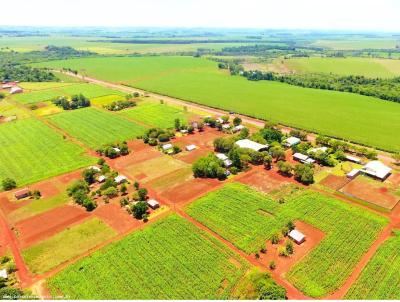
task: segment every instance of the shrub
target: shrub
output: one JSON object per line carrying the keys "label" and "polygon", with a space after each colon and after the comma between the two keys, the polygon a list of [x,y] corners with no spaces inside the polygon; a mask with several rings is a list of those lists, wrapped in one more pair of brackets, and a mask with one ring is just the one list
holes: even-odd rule
{"label": "shrub", "polygon": [[137,192],[138,194],[139,200],[143,201],[147,199],[148,190],[144,188],[140,188],[140,190],[139,188]]}
{"label": "shrub", "polygon": [[279,233],[274,233],[271,238],[271,243],[273,244],[277,244],[279,243],[280,239]]}
{"label": "shrub", "polygon": [[287,240],[285,246],[286,250],[289,255],[293,254],[294,252],[293,242],[291,240]]}
{"label": "shrub", "polygon": [[168,134],[164,133],[162,135],[161,133],[158,137],[159,142],[166,142],[170,141],[170,138]]}
{"label": "shrub", "polygon": [[275,270],[276,266],[276,265],[275,261],[271,260],[269,264],[269,268],[272,270]]}
{"label": "shrub", "polygon": [[132,210],[133,216],[137,219],[143,219],[143,216],[147,213],[148,207],[147,203],[143,201],[140,201],[133,205]]}
{"label": "shrub", "polygon": [[8,191],[13,189],[17,187],[16,181],[10,178],[5,178],[2,182],[2,184],[3,190]]}
{"label": "shrub", "polygon": [[110,198],[114,197],[118,195],[118,189],[112,186],[110,187],[109,187],[101,193],[103,194],[101,195],[108,196],[106,197]]}
{"label": "shrub", "polygon": [[284,246],[279,246],[278,249],[278,255],[284,257],[288,257],[289,255],[288,251],[287,250]]}

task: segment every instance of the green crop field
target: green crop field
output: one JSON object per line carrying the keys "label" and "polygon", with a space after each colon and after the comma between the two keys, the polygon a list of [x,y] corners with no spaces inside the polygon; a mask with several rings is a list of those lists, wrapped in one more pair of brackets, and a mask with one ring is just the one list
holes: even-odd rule
{"label": "green crop field", "polygon": [[81,141],[91,148],[95,149],[109,143],[133,139],[144,133],[144,127],[143,127],[115,114],[103,111],[93,108],[85,108],[56,114],[47,117],[50,121],[77,139]]}
{"label": "green crop field", "polygon": [[0,180],[9,177],[16,180],[18,186],[20,186],[74,170],[95,163],[96,159],[85,155],[84,151],[81,147],[66,140],[59,134],[44,124],[32,118],[30,118],[0,125]]}
{"label": "green crop field", "polygon": [[62,88],[71,85],[75,84],[73,83],[53,82],[23,82],[18,85],[21,87],[25,90],[32,91],[45,90]]}
{"label": "green crop field", "polygon": [[95,217],[80,224],[71,227],[35,245],[23,250],[22,254],[31,272],[36,274],[40,274],[46,272],[71,259],[82,254],[88,250],[115,236],[117,233],[103,222]]}
{"label": "green crop field", "polygon": [[296,58],[285,60],[284,62],[288,69],[301,73],[331,73],[341,75],[360,75],[373,78],[377,77],[386,78],[400,76],[400,60],[381,59],[359,58],[328,58],[312,57],[310,58]]}
{"label": "green crop field", "polygon": [[17,116],[18,119],[23,119],[31,116],[28,110],[19,107],[14,105],[9,99],[4,99],[0,101],[0,114],[4,116],[4,117]]}
{"label": "green crop field", "polygon": [[234,287],[249,266],[217,241],[188,222],[179,217],[174,215],[159,221],[150,226],[129,235],[120,241],[106,247],[70,266],[60,273],[49,279],[48,286],[53,297],[61,294],[66,296],[70,299],[212,299],[222,299],[227,298]]}
{"label": "green crop field", "polygon": [[280,204],[267,196],[241,184],[235,183],[227,185],[218,191],[212,192],[188,206],[187,213],[222,236],[247,253],[258,251],[265,241],[270,238],[273,233],[279,232],[288,221],[301,220],[325,232],[325,237],[318,246],[292,268],[287,275],[288,280],[309,297],[322,297],[331,293],[340,288],[362,256],[368,249],[386,223],[386,219],[362,209],[311,191],[297,191],[290,196],[286,196],[285,204]]}
{"label": "green crop field", "polygon": [[400,122],[400,104],[384,101],[374,98],[349,93],[303,88],[277,82],[260,81],[256,82],[249,81],[242,77],[229,75],[224,71],[218,70],[217,63],[202,58],[182,57],[142,57],[140,58],[97,58],[56,61],[42,63],[36,66],[47,66],[53,68],[69,67],[79,71],[84,70],[88,75],[113,82],[118,82],[151,91],[176,97],[210,106],[231,110],[259,118],[276,121],[284,124],[389,150],[400,150]]}
{"label": "green crop field", "polygon": [[376,253],[363,270],[357,281],[352,286],[346,295],[345,298],[353,300],[400,300],[400,276],[399,272],[400,266],[400,257],[399,253],[400,239],[400,235],[398,231],[396,231],[393,237],[390,238],[380,246]]}
{"label": "green crop field", "polygon": [[181,109],[164,104],[162,104],[150,101],[143,101],[138,103],[138,106],[133,108],[121,111],[122,114],[132,119],[146,124],[150,126],[164,128],[173,128],[175,119],[180,119],[182,123],[187,123],[188,119],[188,114]]}
{"label": "green crop field", "polygon": [[47,101],[59,96],[69,96],[77,94],[82,94],[89,98],[93,98],[101,96],[113,94],[120,95],[124,95],[123,93],[118,91],[106,88],[102,86],[91,84],[84,83],[80,84],[74,84],[70,85],[65,83],[58,83],[54,87],[46,89],[42,87],[49,87],[50,84],[46,83],[39,83],[36,89],[34,84],[30,83],[29,86],[31,90],[35,90],[37,91],[28,92],[12,96],[13,99],[21,103],[25,104],[29,104]]}
{"label": "green crop field", "polygon": [[108,105],[114,102],[124,100],[126,98],[120,95],[105,95],[107,96],[102,96],[94,98],[91,99],[91,103],[95,105],[100,106]]}

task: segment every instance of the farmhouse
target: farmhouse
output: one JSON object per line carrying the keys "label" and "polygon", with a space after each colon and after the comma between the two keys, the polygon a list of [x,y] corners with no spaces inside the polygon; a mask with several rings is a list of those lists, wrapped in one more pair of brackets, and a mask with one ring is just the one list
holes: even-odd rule
{"label": "farmhouse", "polygon": [[345,157],[347,161],[353,162],[358,164],[362,164],[360,163],[362,162],[360,158],[349,155],[346,155]]}
{"label": "farmhouse", "polygon": [[172,144],[166,144],[162,146],[162,148],[165,152],[166,151],[173,148]]}
{"label": "farmhouse", "polygon": [[289,148],[300,143],[302,141],[298,138],[293,136],[288,138],[283,142],[284,146]]}
{"label": "farmhouse", "polygon": [[185,149],[188,151],[192,151],[198,148],[197,147],[197,146],[192,144],[192,145],[185,146],[187,147]]}
{"label": "farmhouse", "polygon": [[11,87],[10,92],[10,94],[15,94],[24,92],[23,91],[23,89],[21,87],[15,86],[13,87]]}
{"label": "farmhouse", "polygon": [[307,152],[310,154],[311,153],[324,152],[325,152],[329,149],[326,147],[318,147],[316,148],[309,149]]}
{"label": "farmhouse", "polygon": [[351,179],[353,179],[360,174],[360,169],[355,169],[351,170],[349,173],[348,172],[346,176]]}
{"label": "farmhouse", "polygon": [[382,162],[378,161],[372,161],[368,163],[361,169],[363,173],[370,176],[381,180],[385,180],[391,173],[392,169],[383,164]]}
{"label": "farmhouse", "polygon": [[245,148],[250,149],[256,151],[264,151],[268,150],[268,145],[259,144],[259,143],[252,141],[248,139],[244,139],[242,140],[236,141],[236,145],[241,148]]}
{"label": "farmhouse", "polygon": [[15,192],[14,195],[17,199],[20,199],[28,197],[30,194],[30,190],[26,188],[23,189]]}
{"label": "farmhouse", "polygon": [[8,277],[7,270],[6,269],[2,269],[1,271],[0,269],[0,278],[7,279]]}
{"label": "farmhouse", "polygon": [[113,150],[117,153],[119,154],[121,151],[119,148],[114,147]]}
{"label": "farmhouse", "polygon": [[305,236],[304,234],[297,230],[291,230],[288,235],[295,243],[299,245],[304,242],[306,237]]}
{"label": "farmhouse", "polygon": [[160,207],[160,206],[159,202],[154,199],[149,199],[147,202],[148,206],[154,210]]}
{"label": "farmhouse", "polygon": [[315,160],[306,155],[300,153],[296,153],[294,154],[293,155],[293,159],[299,161],[299,162],[307,164],[311,164],[315,163]]}
{"label": "farmhouse", "polygon": [[127,181],[127,178],[126,177],[122,175],[118,175],[118,176],[114,178],[114,181],[118,184],[119,184],[123,183]]}
{"label": "farmhouse", "polygon": [[236,126],[232,129],[234,133],[235,132],[238,132],[245,128],[243,125],[240,125]]}
{"label": "farmhouse", "polygon": [[101,183],[105,181],[106,180],[106,176],[102,175],[98,177],[98,182]]}

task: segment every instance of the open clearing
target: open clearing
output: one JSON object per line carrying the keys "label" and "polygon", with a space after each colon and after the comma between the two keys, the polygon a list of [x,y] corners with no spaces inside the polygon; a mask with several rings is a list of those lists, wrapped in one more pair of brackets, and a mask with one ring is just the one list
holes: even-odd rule
{"label": "open clearing", "polygon": [[[223,299],[228,297],[233,288],[248,268],[247,264],[240,259],[214,239],[188,222],[177,216],[170,216],[142,230],[136,231],[123,239],[104,248],[70,266],[55,276],[49,279],[48,284],[51,294],[55,296],[62,294],[72,299]],[[234,259],[236,265],[232,263],[229,259]]]}
{"label": "open clearing", "polygon": [[296,58],[284,60],[284,64],[287,65],[288,69],[301,73],[331,73],[341,75],[360,75],[373,78],[376,77],[386,78],[395,77],[400,75],[400,60],[381,59],[359,58],[351,57],[353,58],[329,58],[311,57],[309,58]]}
{"label": "open clearing", "polygon": [[394,235],[385,241],[379,248],[362,272],[358,279],[350,289],[345,298],[353,300],[396,300],[400,299],[400,274],[399,276],[400,260],[399,250],[400,242],[400,235],[397,230]]}
{"label": "open clearing", "polygon": [[106,95],[124,95],[122,92],[106,88],[98,85],[85,83],[79,84],[54,83],[50,84],[36,83],[30,83],[29,86],[33,91],[20,94],[12,96],[12,98],[21,103],[26,104],[38,103],[39,102],[48,101],[56,97],[63,96],[69,96],[77,94],[82,94],[89,98],[93,98]]}
{"label": "open clearing", "polygon": [[44,273],[70,259],[79,255],[116,235],[116,232],[100,220],[95,217],[80,224],[71,227],[27,249],[23,250],[23,256],[31,272],[37,274]]}
{"label": "open clearing", "polygon": [[95,159],[84,154],[84,150],[79,146],[68,141],[41,122],[31,118],[0,125],[0,180],[9,177],[15,179],[18,186],[20,186],[74,170],[95,163]]}
{"label": "open clearing", "polygon": [[323,231],[326,235],[319,245],[289,271],[287,278],[294,286],[310,297],[322,297],[334,292],[344,283],[362,256],[369,248],[387,222],[384,218],[357,207],[351,206],[340,201],[314,192],[297,189],[293,189],[292,196],[286,196],[284,205],[279,203],[251,188],[237,183],[225,185],[222,189],[210,193],[188,206],[187,213],[241,249],[249,253],[258,251],[265,241],[269,239],[275,232],[279,232],[289,221],[301,220]]}
{"label": "open clearing", "polygon": [[65,112],[49,116],[48,119],[57,126],[61,128],[77,139],[94,149],[106,144],[135,138],[144,133],[144,127],[121,117],[115,114],[103,111],[93,108],[85,108],[77,110]]}
{"label": "open clearing", "polygon": [[217,63],[202,58],[182,57],[143,57],[139,58],[89,58],[47,62],[36,65],[54,68],[72,68],[79,71],[84,70],[89,76],[117,83],[122,83],[147,90],[210,106],[238,112],[258,118],[276,121],[284,124],[373,146],[389,150],[400,150],[400,136],[396,135],[400,130],[400,108],[399,104],[356,94],[322,90],[303,88],[282,83],[265,81],[253,82],[239,76],[230,76],[224,71],[218,70]]}

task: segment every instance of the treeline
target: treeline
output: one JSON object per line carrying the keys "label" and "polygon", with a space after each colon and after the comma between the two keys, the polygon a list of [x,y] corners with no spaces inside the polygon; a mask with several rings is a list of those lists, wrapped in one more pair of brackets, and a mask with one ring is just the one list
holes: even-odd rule
{"label": "treeline", "polygon": [[262,80],[277,81],[297,86],[310,88],[339,91],[343,92],[356,93],[361,95],[370,96],[394,102],[400,102],[400,77],[388,79],[376,78],[367,78],[363,76],[342,76],[330,74],[319,73],[311,74],[298,74],[282,75],[270,72],[252,71],[246,71],[242,73],[248,80],[257,81]]}
{"label": "treeline", "polygon": [[5,65],[0,65],[0,81],[10,81],[31,82],[49,82],[58,81],[58,78],[51,72],[23,65],[3,64]]}
{"label": "treeline", "polygon": [[307,56],[309,52],[322,52],[323,50],[322,48],[312,47],[296,47],[292,45],[283,45],[278,44],[274,45],[268,44],[258,44],[254,45],[250,45],[229,47],[225,47],[220,51],[216,52],[217,55],[264,55],[272,51],[281,51],[287,54],[292,53],[290,54],[295,54],[298,56],[302,55]]}

